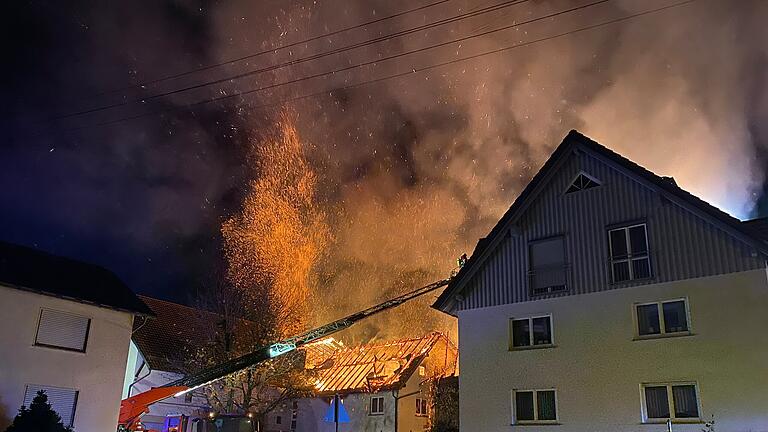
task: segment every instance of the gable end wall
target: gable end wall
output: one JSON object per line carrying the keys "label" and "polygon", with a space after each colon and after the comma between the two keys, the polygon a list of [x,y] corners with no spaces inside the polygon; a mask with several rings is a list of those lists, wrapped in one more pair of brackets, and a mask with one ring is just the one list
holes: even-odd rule
{"label": "gable end wall", "polygon": [[[521,302],[566,295],[583,294],[633,286],[674,281],[765,268],[765,261],[749,246],[693,213],[666,199],[659,193],[588,152],[582,151],[577,154],[572,153],[517,222],[518,235],[507,235],[464,290],[464,299],[456,304],[457,311]],[[610,283],[607,226],[633,221],[645,221],[647,225],[653,277],[649,280],[618,284]],[[558,235],[565,235],[569,291],[563,294],[530,297],[528,287],[528,242]],[[600,187],[565,195],[563,194],[569,183],[580,170],[602,181]]]}

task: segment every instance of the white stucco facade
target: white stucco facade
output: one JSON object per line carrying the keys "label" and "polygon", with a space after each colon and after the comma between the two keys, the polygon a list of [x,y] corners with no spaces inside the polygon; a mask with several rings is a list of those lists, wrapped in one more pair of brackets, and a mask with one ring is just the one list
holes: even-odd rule
{"label": "white stucco facade", "polygon": [[[4,430],[22,404],[27,384],[76,389],[78,393],[73,426],[77,432],[104,431],[115,431],[117,422],[134,314],[0,286],[0,304],[4,305],[0,320],[0,430]],[[90,325],[85,352],[77,352],[39,346],[35,345],[36,332],[42,308],[59,311],[90,318]]]}
{"label": "white stucco facade", "polygon": [[[665,424],[643,424],[641,386],[645,383],[678,382],[695,382],[698,387],[701,420],[708,420],[714,415],[717,432],[768,432],[768,276],[765,269],[708,277],[468,310],[458,312],[460,364],[460,429],[467,432],[552,431],[585,432],[659,432],[668,430]],[[690,335],[639,340],[636,336],[633,311],[634,304],[685,298],[689,304]],[[516,389],[556,389],[558,425],[512,425],[512,392]],[[510,351],[509,319],[537,315],[552,315],[553,347]],[[690,424],[673,424],[673,431],[700,432],[704,426],[701,421]]]}

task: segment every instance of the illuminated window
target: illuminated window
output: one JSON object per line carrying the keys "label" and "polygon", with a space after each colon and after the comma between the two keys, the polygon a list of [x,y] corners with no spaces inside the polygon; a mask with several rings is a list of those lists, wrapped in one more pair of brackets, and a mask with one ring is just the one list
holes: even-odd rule
{"label": "illuminated window", "polygon": [[516,390],[512,392],[513,404],[513,424],[550,423],[555,423],[557,420],[557,412],[556,393],[554,389],[547,389],[545,390]]}
{"label": "illuminated window", "polygon": [[642,387],[642,401],[643,421],[649,423],[663,422],[668,419],[679,420],[695,420],[700,419],[698,393],[696,383],[691,382],[687,383],[664,383],[644,384]]}
{"label": "illuminated window", "polygon": [[370,400],[370,406],[369,415],[380,415],[384,414],[384,396],[372,396]]}
{"label": "illuminated window", "polygon": [[551,316],[543,316],[514,319],[510,319],[511,349],[530,347],[545,347],[553,345],[552,328],[552,321]]}
{"label": "illuminated window", "polygon": [[649,303],[635,304],[635,310],[637,326],[637,331],[636,335],[640,337],[649,336],[684,334],[689,334],[688,316],[689,312],[686,299],[677,299],[675,300]]}
{"label": "illuminated window", "polygon": [[188,403],[192,403],[193,396],[191,391],[190,391],[184,394],[184,402],[190,404]]}
{"label": "illuminated window", "polygon": [[427,406],[427,400],[422,398],[417,398],[415,399],[416,403],[416,415],[419,416],[426,416],[428,415]]}
{"label": "illuminated window", "polygon": [[423,376],[422,377],[426,376],[426,370],[425,366],[419,366],[418,369],[419,376]]}
{"label": "illuminated window", "polygon": [[551,293],[562,292],[567,291],[566,276],[566,264],[565,255],[564,238],[561,236],[535,241],[529,244],[529,257],[530,261],[529,274],[530,295],[543,295]]}
{"label": "illuminated window", "polygon": [[640,279],[645,279],[651,277],[651,273],[647,233],[645,224],[638,224],[625,227],[609,230],[609,239],[611,270],[612,280],[614,283]]}
{"label": "illuminated window", "polygon": [[578,174],[570,184],[565,193],[568,194],[597,187],[601,184],[598,180],[592,177],[587,174],[582,172]]}

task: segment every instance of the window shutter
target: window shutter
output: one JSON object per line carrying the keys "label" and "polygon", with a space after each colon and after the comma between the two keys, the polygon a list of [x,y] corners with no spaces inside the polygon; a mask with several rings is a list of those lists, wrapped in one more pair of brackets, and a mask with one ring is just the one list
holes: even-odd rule
{"label": "window shutter", "polygon": [[73,389],[46,386],[27,384],[23,404],[29,408],[34,398],[39,390],[43,390],[48,398],[48,402],[53,410],[57,412],[61,418],[63,426],[72,427],[74,418],[78,395],[78,391]]}
{"label": "window shutter", "polygon": [[43,345],[79,351],[85,351],[90,323],[90,319],[85,317],[75,315],[64,312],[46,309],[42,309],[35,343],[38,345]]}

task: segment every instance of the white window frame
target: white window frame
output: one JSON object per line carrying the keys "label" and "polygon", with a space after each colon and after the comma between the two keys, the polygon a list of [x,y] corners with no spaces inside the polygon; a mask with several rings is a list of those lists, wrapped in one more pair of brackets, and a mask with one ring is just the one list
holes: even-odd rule
{"label": "white window frame", "polygon": [[[687,297],[680,298],[676,298],[658,301],[633,303],[632,308],[632,312],[634,324],[635,339],[651,339],[667,337],[684,336],[692,334],[692,327],[689,301]],[[663,304],[668,303],[677,302],[684,301],[687,330],[676,332],[668,332],[666,328],[666,323],[663,312]],[[660,324],[660,333],[656,334],[640,335],[638,309],[639,306],[656,305]]]}
{"label": "white window frame", "polygon": [[[544,348],[551,348],[555,346],[554,331],[554,323],[552,314],[541,314],[539,315],[533,315],[525,317],[513,317],[509,319],[509,350],[511,351]],[[538,318],[548,318],[550,325],[550,343],[546,344],[535,345],[533,342],[533,320]],[[514,334],[513,321],[528,320],[529,324],[529,345],[521,346],[514,346]]]}
{"label": "white window frame", "polygon": [[[616,284],[627,283],[639,280],[645,280],[653,278],[653,269],[651,261],[651,256],[650,245],[648,237],[648,227],[646,222],[642,222],[624,226],[609,228],[607,232],[608,236],[609,250],[609,258],[611,273],[611,283]],[[644,256],[633,256],[631,250],[631,243],[629,233],[629,229],[643,225],[647,250]],[[611,239],[611,232],[624,230],[627,252],[627,258],[614,259],[612,250],[613,246]],[[632,260],[648,259],[649,276],[644,278],[635,278],[633,269]],[[615,263],[621,263],[628,262],[629,279],[620,281],[616,281],[614,266]]]}
{"label": "white window frame", "polygon": [[[671,419],[673,423],[700,423],[702,420],[701,398],[698,383],[695,381],[673,381],[669,382],[658,382],[644,383],[640,385],[641,407],[642,423],[664,423]],[[674,397],[671,388],[675,386],[694,386],[696,397],[696,403],[699,416],[695,417],[676,418],[675,414]],[[668,409],[670,414],[670,418],[652,418],[648,417],[645,389],[647,387],[662,387],[663,385],[667,390],[667,395]]]}
{"label": "white window frame", "polygon": [[[542,388],[538,389],[512,389],[511,396],[512,425],[525,425],[548,424],[559,424],[559,404],[557,392],[556,388]],[[539,415],[538,410],[538,400],[537,393],[546,391],[550,391],[554,392],[555,402],[555,420],[538,420]],[[517,420],[516,397],[518,392],[522,393],[527,392],[533,392],[533,398],[534,420]]]}
{"label": "white window frame", "polygon": [[[87,316],[58,309],[44,307],[39,309],[33,343],[34,347],[40,347],[45,348],[85,354],[87,351],[90,335],[92,323],[92,317]],[[71,348],[63,346],[42,343],[38,341],[40,335],[39,334],[43,318],[45,311],[73,316],[87,320],[87,325],[82,349]]]}
{"label": "white window frame", "polygon": [[[416,398],[416,416],[423,417],[429,416],[428,415],[428,411],[429,409],[427,401],[425,398]],[[422,401],[424,403],[425,411],[421,412]]]}
{"label": "white window frame", "polygon": [[[384,415],[385,411],[384,406],[384,396],[372,396],[370,397],[369,406],[369,416]],[[380,402],[381,411],[374,411],[374,400],[380,400],[381,404]]]}

